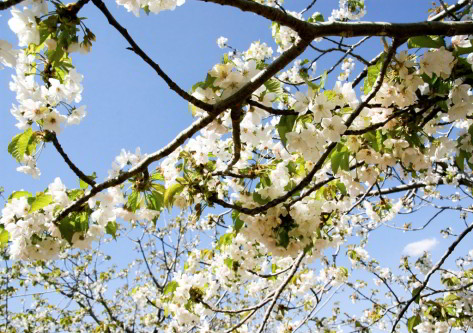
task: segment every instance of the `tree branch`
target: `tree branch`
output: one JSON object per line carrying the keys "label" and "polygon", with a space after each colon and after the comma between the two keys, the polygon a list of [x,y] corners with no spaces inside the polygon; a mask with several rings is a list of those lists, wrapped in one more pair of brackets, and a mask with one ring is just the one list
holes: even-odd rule
{"label": "tree branch", "polygon": [[283,25],[289,27],[298,33],[301,38],[307,40],[312,40],[319,37],[332,36],[350,37],[361,36],[386,36],[398,38],[406,38],[414,36],[433,35],[440,35],[449,36],[469,34],[473,33],[473,22],[432,22],[399,23],[377,22],[319,22],[315,24],[300,20],[292,16],[288,15],[279,9],[262,5],[256,2],[247,0],[200,0],[198,1],[210,2],[222,5],[226,5],[238,8],[243,11],[251,12]]}
{"label": "tree branch", "polygon": [[276,303],[279,297],[284,290],[287,285],[293,277],[297,271],[299,266],[306,254],[307,253],[303,250],[298,256],[295,260],[292,266],[292,268],[289,274],[275,292],[271,303],[267,309],[264,316],[263,321],[258,332],[259,333],[263,332],[263,331],[268,320],[272,310]]}
{"label": "tree branch", "polygon": [[[316,173],[323,165],[325,161],[337,144],[337,142],[332,142],[327,147],[325,151],[311,170],[294,188],[283,195],[261,206],[253,208],[246,208],[231,204],[219,199],[215,195],[211,199],[212,201],[226,208],[231,208],[239,211],[245,214],[249,215],[261,213],[285,201],[290,198],[296,193],[300,191],[309,185]],[[358,106],[345,122],[345,126],[348,128],[353,122],[363,109],[374,97],[381,87],[388,67],[395,53],[396,49],[400,46],[400,42],[394,40],[392,45],[389,50],[373,87],[370,93],[364,101],[358,105]]]}
{"label": "tree branch", "polygon": [[168,84],[169,88],[177,93],[181,97],[187,101],[191,103],[197,107],[202,109],[210,113],[214,112],[213,105],[204,102],[196,98],[185,91],[181,88],[161,69],[159,65],[152,60],[138,45],[129,34],[127,30],[122,26],[118,22],[109,11],[105,5],[101,0],[91,0],[94,4],[106,17],[110,25],[111,25],[127,40],[131,47],[132,51],[136,53],[140,57],[153,68],[160,77]]}
{"label": "tree branch", "polygon": [[0,2],[0,11],[3,10],[5,10],[11,7],[21,3],[22,2],[26,0],[6,0],[8,1],[4,1]]}
{"label": "tree branch", "polygon": [[128,179],[144,171],[150,164],[163,158],[171,153],[200,130],[212,122],[217,116],[217,114],[212,114],[198,120],[177,135],[175,139],[159,150],[151,154],[137,165],[129,170],[92,188],[89,194],[85,195],[61,211],[52,222],[56,225],[70,213],[79,210],[81,206],[98,193],[105,189],[118,185],[124,182]]}
{"label": "tree branch", "polygon": [[230,171],[236,163],[240,160],[241,152],[241,140],[240,136],[241,134],[240,123],[241,111],[241,107],[236,107],[231,109],[232,132],[233,143],[234,151],[233,158],[227,167],[226,171]]}
{"label": "tree branch", "polygon": [[406,304],[401,310],[398,314],[394,323],[392,327],[391,333],[394,333],[397,325],[409,307],[426,287],[430,279],[435,272],[440,269],[443,264],[456,247],[467,234],[473,230],[473,223],[462,232],[448,248],[444,255],[441,258],[431,269],[426,275],[422,284],[417,290],[418,290],[416,294],[412,296]]}
{"label": "tree branch", "polygon": [[276,115],[282,115],[280,116],[287,115],[299,115],[299,113],[295,111],[291,110],[283,110],[275,109],[271,107],[266,106],[256,101],[252,100],[248,100],[247,103],[251,106],[256,107],[262,109],[271,114]]}
{"label": "tree branch", "polygon": [[48,137],[51,141],[58,152],[63,158],[66,163],[69,167],[80,179],[88,184],[93,187],[96,185],[96,182],[83,173],[69,158],[67,154],[64,151],[57,138],[56,134],[53,132],[48,131]]}

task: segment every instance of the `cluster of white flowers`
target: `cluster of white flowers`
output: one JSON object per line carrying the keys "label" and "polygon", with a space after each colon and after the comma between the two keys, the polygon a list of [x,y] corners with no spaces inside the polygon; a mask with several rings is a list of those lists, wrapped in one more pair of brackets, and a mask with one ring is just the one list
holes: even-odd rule
{"label": "cluster of white flowers", "polygon": [[226,47],[228,40],[229,39],[222,36],[217,39],[217,46],[218,44],[219,48],[220,48],[224,49],[222,48]]}
{"label": "cluster of white flowers", "polygon": [[247,60],[254,59],[258,61],[261,61],[272,56],[273,52],[272,48],[267,45],[266,43],[262,43],[259,41],[255,42],[253,42],[248,50],[244,52],[244,58]]}
{"label": "cluster of white flowers", "polygon": [[[289,49],[293,45],[300,40],[300,38],[297,33],[297,32],[288,27],[280,25],[276,23],[273,23],[272,28],[272,35],[274,39],[278,46],[277,52],[281,53]],[[302,15],[299,13],[291,11],[286,11],[286,14],[290,15],[299,19],[302,19]]]}
{"label": "cluster of white flowers", "polygon": [[[70,125],[79,124],[86,114],[86,106],[75,107],[68,104],[73,102],[80,103],[83,89],[82,84],[83,76],[72,67],[60,80],[50,77],[44,77],[45,84],[39,84],[36,80],[36,70],[39,62],[34,54],[30,54],[13,50],[11,44],[5,41],[0,41],[0,63],[14,68],[16,72],[10,83],[10,89],[15,92],[18,105],[13,105],[10,112],[17,120],[16,127],[22,130],[30,129],[35,123],[42,129],[51,131],[59,134],[63,123]],[[20,46],[27,46],[32,43],[39,44],[39,30],[36,25],[37,19],[47,13],[47,3],[43,1],[28,1],[23,3],[31,7],[24,7],[20,10],[14,7],[11,11],[12,17],[7,23],[18,38]],[[30,152],[19,159],[24,165],[18,168],[18,171],[29,174],[36,178],[41,174],[36,165],[36,158],[30,154],[35,152]],[[47,40],[51,43],[44,42],[43,46],[51,50],[55,48],[53,40]],[[66,110],[68,115],[61,114],[58,109],[62,104]]]}
{"label": "cluster of white flowers", "polygon": [[[57,258],[62,248],[66,245],[66,241],[61,237],[61,233],[57,225],[52,223],[56,211],[68,205],[70,201],[66,191],[66,188],[60,179],[56,177],[55,181],[48,186],[48,194],[43,194],[29,201],[31,195],[26,192],[17,192],[17,196],[12,198],[5,206],[2,210],[2,215],[0,222],[10,234],[12,242],[9,252],[13,259],[32,260],[42,259],[47,260]],[[91,224],[85,231],[74,233],[71,243],[73,247],[84,248],[88,248],[91,242],[97,239],[103,233],[103,229]],[[48,200],[49,204],[42,206],[40,210],[35,208],[37,199],[40,203],[44,200]]]}
{"label": "cluster of white flowers", "polygon": [[141,150],[140,147],[137,147],[134,154],[124,149],[121,150],[120,154],[116,157],[114,162],[112,162],[112,169],[108,171],[110,178],[116,177],[120,172],[122,170],[127,166],[131,168],[135,166],[141,162],[141,161],[147,157],[147,154],[141,154]]}
{"label": "cluster of white flowers", "polygon": [[451,329],[449,323],[446,321],[437,321],[433,322],[426,320],[424,321],[423,321],[418,325],[414,327],[419,333],[445,333],[449,331]]}
{"label": "cluster of white flowers", "polygon": [[334,9],[329,17],[329,21],[333,21],[338,20],[342,21],[345,20],[358,20],[365,16],[367,12],[365,7],[364,0],[360,1],[348,0],[339,0],[339,9]]}
{"label": "cluster of white flowers", "polygon": [[349,80],[348,79],[349,75],[351,74],[355,67],[355,63],[353,59],[351,58],[346,58],[342,63],[341,69],[342,71],[339,75],[338,80],[343,81]]}
{"label": "cluster of white flowers", "polygon": [[[18,56],[19,51],[18,50],[14,50],[12,44],[4,40],[0,40],[0,64],[2,64],[5,66],[10,67],[15,67],[16,65],[16,59]],[[4,68],[0,65],[0,69]]]}
{"label": "cluster of white flowers", "polygon": [[125,7],[128,12],[133,12],[134,15],[138,17],[140,14],[140,9],[145,8],[151,12],[157,14],[162,11],[167,10],[174,10],[178,6],[185,4],[185,0],[116,0],[117,4]]}

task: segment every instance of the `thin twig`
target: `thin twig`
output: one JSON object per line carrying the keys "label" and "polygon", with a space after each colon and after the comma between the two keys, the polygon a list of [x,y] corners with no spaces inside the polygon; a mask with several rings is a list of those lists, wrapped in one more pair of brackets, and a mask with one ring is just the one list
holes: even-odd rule
{"label": "thin twig", "polygon": [[393,333],[396,329],[397,324],[398,324],[409,307],[426,287],[430,279],[435,272],[440,269],[444,262],[450,255],[465,236],[473,230],[473,223],[462,232],[448,248],[447,250],[441,258],[431,269],[427,274],[424,279],[423,283],[417,289],[417,293],[410,298],[405,305],[398,314],[392,327],[391,333]]}
{"label": "thin twig", "polygon": [[48,130],[48,137],[51,141],[58,152],[63,158],[66,163],[73,172],[83,181],[89,185],[93,187],[96,185],[96,182],[86,175],[70,160],[68,156],[64,151],[58,140],[56,134],[53,132],[49,132]]}
{"label": "thin twig", "polygon": [[258,333],[264,332],[263,331],[271,313],[273,308],[275,305],[279,297],[289,282],[293,277],[298,269],[299,266],[306,254],[307,253],[303,250],[298,256],[295,260],[292,266],[292,268],[289,274],[274,293],[273,299],[266,311]]}

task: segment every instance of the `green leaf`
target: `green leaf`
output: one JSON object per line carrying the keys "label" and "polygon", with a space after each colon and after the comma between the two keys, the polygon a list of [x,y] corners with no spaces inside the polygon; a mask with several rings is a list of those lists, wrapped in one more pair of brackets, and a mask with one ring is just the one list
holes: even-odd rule
{"label": "green leaf", "polygon": [[116,240],[116,234],[118,227],[117,223],[115,221],[112,221],[108,222],[105,228],[106,233],[110,235]]}
{"label": "green leaf", "polygon": [[420,292],[422,287],[419,287],[415,288],[412,292],[412,297],[415,297],[415,300],[414,301],[418,304],[419,304],[420,298]]}
{"label": "green leaf", "polygon": [[464,150],[460,150],[458,154],[455,157],[456,164],[458,168],[462,171],[464,171],[465,165],[465,161],[466,153]]}
{"label": "green leaf", "polygon": [[26,191],[15,191],[17,192],[13,192],[8,198],[8,200],[10,203],[12,199],[19,198],[27,196],[28,198],[33,196],[32,195],[30,192]]}
{"label": "green leaf", "polygon": [[88,229],[88,224],[89,214],[84,211],[84,212],[72,214],[61,221],[59,225],[59,229],[61,234],[61,237],[66,240],[70,244],[72,244],[73,235],[77,232],[81,233],[85,233]]}
{"label": "green leaf", "polygon": [[6,230],[2,228],[4,227],[0,228],[0,248],[2,248],[3,249],[8,243],[9,238],[9,234],[7,230]]}
{"label": "green leaf", "polygon": [[163,175],[160,172],[156,171],[151,175],[151,179],[154,180],[159,181],[163,181],[165,180]]}
{"label": "green leaf", "polygon": [[335,175],[336,174],[339,168],[343,170],[348,171],[349,169],[349,158],[350,154],[347,148],[343,145],[339,143],[336,150],[331,154],[331,165],[332,171]]}
{"label": "green leaf", "polygon": [[334,175],[336,174],[340,166],[341,161],[343,153],[335,151],[331,156],[331,165],[332,171]]}
{"label": "green leaf", "polygon": [[136,191],[132,191],[132,193],[128,196],[127,201],[126,208],[134,213],[139,207],[139,203],[140,193]]}
{"label": "green leaf", "polygon": [[385,53],[383,53],[377,63],[373,65],[368,67],[368,70],[367,75],[364,81],[364,94],[367,95],[369,94],[379,74],[383,64],[385,57]]}
{"label": "green leaf", "polygon": [[227,259],[224,259],[224,263],[231,271],[233,268],[233,259],[229,258],[225,258]]}
{"label": "green leaf", "polygon": [[444,39],[439,36],[416,36],[408,39],[408,48],[439,48],[446,45]]}
{"label": "green leaf", "polygon": [[173,185],[166,189],[164,195],[163,200],[164,206],[168,208],[169,211],[173,207],[174,197],[180,193],[184,190],[184,185],[177,183],[173,184]]}
{"label": "green leaf", "polygon": [[321,13],[317,12],[313,14],[308,20],[309,23],[322,22],[324,22],[324,17]]}
{"label": "green leaf", "polygon": [[413,316],[408,319],[408,330],[410,333],[412,332],[416,332],[418,331],[413,328],[415,327],[421,323],[421,320],[420,315],[415,315],[417,316]]}
{"label": "green leaf", "polygon": [[67,217],[60,222],[59,228],[61,235],[62,238],[66,240],[69,244],[72,244],[72,238],[75,232],[75,221],[71,218]]}
{"label": "green leaf", "polygon": [[364,134],[363,133],[363,138],[367,140],[370,146],[377,152],[381,151],[380,150],[380,146],[378,144],[378,139],[375,131],[371,131]]}
{"label": "green leaf", "polygon": [[40,209],[50,204],[53,200],[52,196],[47,194],[41,193],[43,194],[37,195],[39,196],[29,198],[28,201],[30,205],[30,208],[29,213],[31,213]]}
{"label": "green leaf", "polygon": [[166,295],[170,293],[172,293],[176,290],[179,285],[178,282],[174,281],[170,281],[165,287],[163,291],[163,294]]}
{"label": "green leaf", "polygon": [[[79,179],[79,183],[80,189],[86,189],[89,185],[81,179]],[[87,176],[89,179],[94,180],[97,178],[96,172],[93,172],[91,175]]]}
{"label": "green leaf", "polygon": [[30,127],[22,133],[18,134],[12,138],[12,140],[8,146],[8,151],[17,161],[21,162],[25,154],[31,155],[36,148],[36,142],[34,133]]}
{"label": "green leaf", "polygon": [[263,205],[269,202],[270,200],[270,198],[269,197],[264,199],[263,198],[259,193],[255,192],[253,192],[252,198],[254,199],[252,200],[259,204]]}
{"label": "green leaf", "polygon": [[57,49],[46,52],[48,56],[49,61],[52,65],[54,67],[58,66],[58,65],[61,60],[66,54],[65,50],[63,48],[57,47],[55,48]]}
{"label": "green leaf", "polygon": [[148,203],[147,208],[150,209],[154,210],[159,211],[163,208],[164,202],[164,198],[163,194],[157,191],[152,191],[152,194],[147,196]]}
{"label": "green leaf", "polygon": [[288,245],[290,240],[289,235],[290,234],[288,234],[290,230],[288,230],[285,228],[279,228],[277,234],[277,246],[281,246],[282,247],[287,248]]}
{"label": "green leaf", "polygon": [[347,195],[347,191],[346,187],[343,182],[337,181],[336,184],[335,184],[338,189],[341,193],[343,195]]}
{"label": "green leaf", "polygon": [[234,223],[233,225],[233,229],[234,229],[236,234],[238,234],[242,227],[243,227],[244,223],[243,221],[239,219],[240,212],[233,210],[232,213],[232,219]]}
{"label": "green leaf", "polygon": [[277,129],[282,142],[285,148],[287,142],[286,133],[291,132],[293,128],[296,121],[297,117],[296,115],[285,115],[281,117],[279,122],[276,126]]}
{"label": "green leaf", "polygon": [[224,246],[230,245],[231,244],[234,237],[235,236],[234,233],[226,233],[220,237],[218,242],[217,247],[219,249]]}
{"label": "green leaf", "polygon": [[281,84],[278,80],[274,79],[270,79],[264,83],[264,85],[268,91],[268,92],[273,93],[281,94],[283,92]]}

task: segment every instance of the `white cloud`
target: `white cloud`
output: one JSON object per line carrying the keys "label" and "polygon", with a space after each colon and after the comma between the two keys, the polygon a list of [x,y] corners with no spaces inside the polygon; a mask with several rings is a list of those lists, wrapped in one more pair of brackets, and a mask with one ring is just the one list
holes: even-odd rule
{"label": "white cloud", "polygon": [[403,250],[403,254],[413,256],[418,256],[422,255],[425,251],[429,251],[435,247],[438,243],[437,239],[435,238],[431,238],[433,239],[426,239],[419,241],[410,243],[405,246]]}

